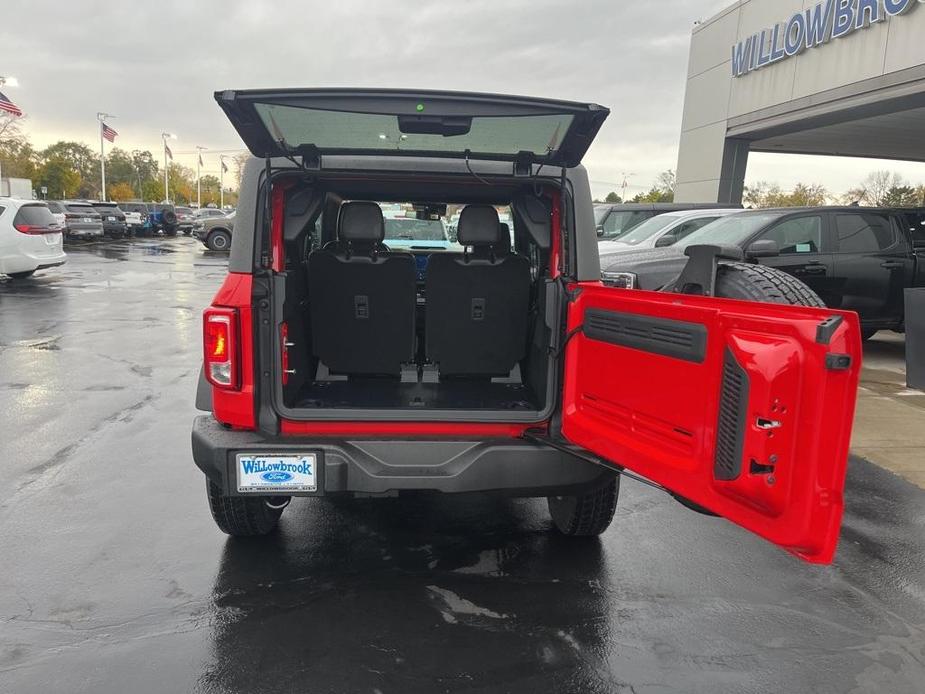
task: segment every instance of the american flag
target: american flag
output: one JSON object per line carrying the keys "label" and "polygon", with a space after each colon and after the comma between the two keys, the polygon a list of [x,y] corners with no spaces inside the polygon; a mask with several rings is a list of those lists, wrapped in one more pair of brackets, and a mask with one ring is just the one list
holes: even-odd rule
{"label": "american flag", "polygon": [[23,114],[22,110],[17,106],[7,97],[4,94],[0,93],[0,111],[6,112],[16,117],[21,117]]}
{"label": "american flag", "polygon": [[221,164],[222,172],[228,172],[228,167],[223,158],[221,161]]}
{"label": "american flag", "polygon": [[102,137],[113,144],[115,139],[118,134],[115,130],[106,124],[102,122]]}
{"label": "american flag", "polygon": [[171,161],[173,160],[173,156],[172,152],[169,147],[165,142],[164,146],[165,150],[165,152]]}

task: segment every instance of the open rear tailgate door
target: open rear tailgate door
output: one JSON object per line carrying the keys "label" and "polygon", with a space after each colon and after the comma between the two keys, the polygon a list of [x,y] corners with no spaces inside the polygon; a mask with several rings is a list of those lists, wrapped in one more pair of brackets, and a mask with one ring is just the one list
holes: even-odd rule
{"label": "open rear tailgate door", "polygon": [[857,314],[823,309],[611,288],[595,283],[580,283],[576,300],[569,307],[568,326],[573,335],[566,352],[562,429],[565,439],[616,465],[641,474],[683,498],[729,520],[808,561],[828,564],[835,554],[843,509],[843,492],[862,353]]}

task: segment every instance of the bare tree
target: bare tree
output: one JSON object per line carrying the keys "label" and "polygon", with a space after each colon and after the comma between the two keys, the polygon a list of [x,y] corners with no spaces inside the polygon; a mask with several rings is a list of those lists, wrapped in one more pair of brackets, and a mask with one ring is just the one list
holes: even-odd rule
{"label": "bare tree", "polygon": [[892,190],[906,186],[906,182],[899,173],[882,170],[873,172],[867,176],[858,188],[849,190],[844,199],[848,204],[857,203],[874,206],[881,206],[886,204],[890,196]]}

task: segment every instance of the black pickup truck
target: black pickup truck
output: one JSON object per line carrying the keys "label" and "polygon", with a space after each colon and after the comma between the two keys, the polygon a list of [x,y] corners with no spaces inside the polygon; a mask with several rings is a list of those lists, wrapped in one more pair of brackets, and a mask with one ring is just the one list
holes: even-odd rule
{"label": "black pickup truck", "polygon": [[653,290],[661,289],[677,278],[687,261],[684,250],[699,243],[739,248],[748,261],[777,268],[797,277],[812,288],[829,307],[858,312],[866,339],[883,329],[902,331],[904,327],[904,289],[925,285],[925,211],[847,207],[818,207],[751,210],[720,219],[691,234],[673,246],[601,256],[602,277],[606,285]]}

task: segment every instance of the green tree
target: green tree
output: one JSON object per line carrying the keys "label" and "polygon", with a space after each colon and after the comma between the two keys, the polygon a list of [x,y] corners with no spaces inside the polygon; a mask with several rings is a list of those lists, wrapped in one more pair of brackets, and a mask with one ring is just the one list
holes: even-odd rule
{"label": "green tree", "polygon": [[109,199],[117,202],[121,202],[131,200],[136,197],[136,193],[130,183],[126,182],[119,182],[111,185],[107,185],[109,195]]}
{"label": "green tree", "polygon": [[919,193],[916,188],[908,185],[892,186],[885,194],[882,201],[883,205],[891,207],[917,207],[920,203],[920,198]]}
{"label": "green tree", "polygon": [[71,162],[61,158],[53,158],[45,161],[39,170],[37,175],[38,185],[47,187],[49,198],[68,198],[76,196],[79,192],[82,184],[80,176],[73,167]]}
{"label": "green tree", "polygon": [[154,157],[150,151],[132,150],[131,157],[135,178],[133,183],[137,191],[141,192],[145,183],[154,180],[162,180],[158,164]]}
{"label": "green tree", "polygon": [[113,148],[106,157],[106,172],[107,184],[117,184],[124,183],[134,188],[135,177],[135,171],[131,155],[127,152],[119,148]]}
{"label": "green tree", "polygon": [[220,201],[220,182],[219,178],[213,175],[205,175],[200,178],[201,200],[203,206],[210,204],[218,204]]}
{"label": "green tree", "polygon": [[164,196],[164,192],[163,181],[159,179],[152,178],[142,181],[141,190],[142,200],[149,202],[158,202],[163,200]]}
{"label": "green tree", "polygon": [[617,204],[622,203],[622,199],[618,193],[614,192],[609,192],[605,199],[605,203],[610,203]]}
{"label": "green tree", "polygon": [[674,171],[669,169],[659,174],[656,179],[651,189],[646,193],[637,194],[633,199],[633,202],[640,203],[669,203],[674,201],[674,190],[676,183],[676,176]]}
{"label": "green tree", "polygon": [[2,176],[7,177],[23,178],[32,180],[36,178],[39,165],[38,156],[28,141],[18,139],[0,140],[0,162],[2,162]]}
{"label": "green tree", "polygon": [[83,197],[97,197],[100,192],[100,174],[99,157],[87,144],[71,141],[60,141],[39,152],[43,161],[54,161],[67,163],[81,180],[77,193]]}
{"label": "green tree", "polygon": [[798,183],[791,192],[784,192],[779,185],[765,182],[758,182],[745,188],[743,200],[748,206],[759,208],[818,206],[826,204],[829,194],[825,187],[819,184],[808,184]]}
{"label": "green tree", "polygon": [[169,189],[171,201],[177,204],[188,204],[195,199],[196,188],[195,187],[195,173],[192,169],[176,163],[171,163],[168,170]]}

